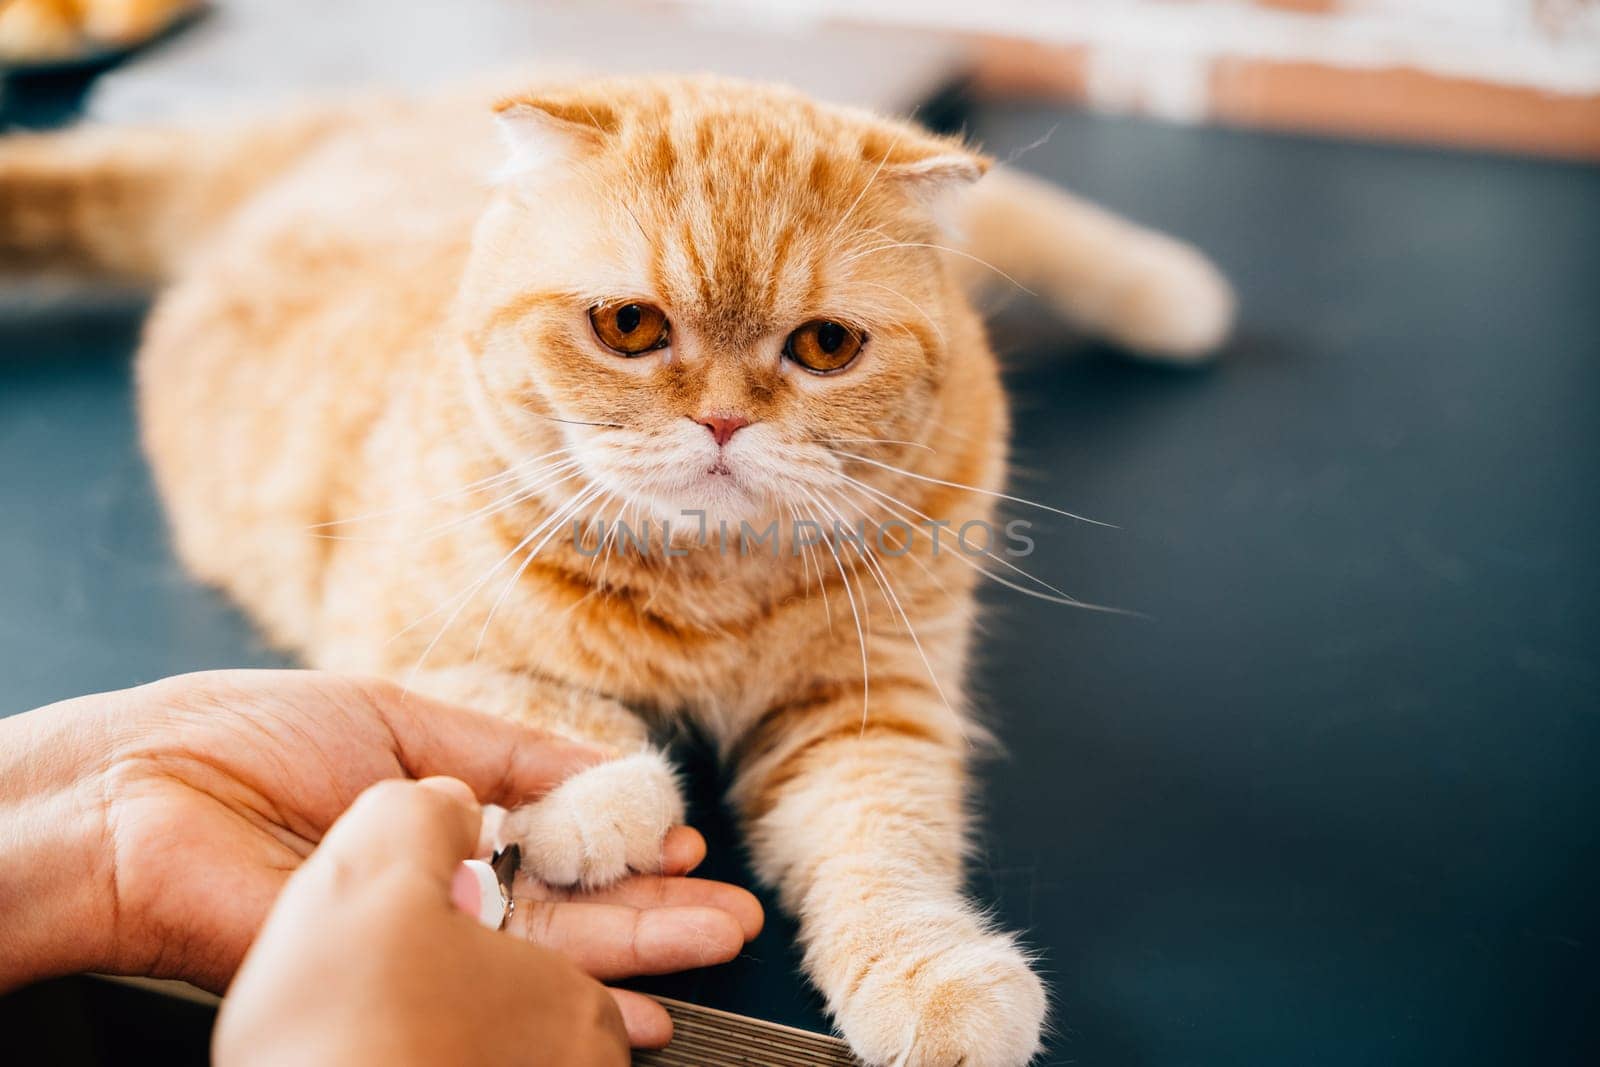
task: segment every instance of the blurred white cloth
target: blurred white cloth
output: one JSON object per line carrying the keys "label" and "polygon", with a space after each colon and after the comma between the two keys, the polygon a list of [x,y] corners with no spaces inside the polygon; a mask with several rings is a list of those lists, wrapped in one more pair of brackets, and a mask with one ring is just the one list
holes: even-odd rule
{"label": "blurred white cloth", "polygon": [[901,112],[928,94],[959,67],[962,48],[948,37],[904,29],[873,29],[759,14],[619,2],[538,4],[522,0],[452,0],[448,3],[395,4],[392,0],[217,0],[211,12],[191,28],[99,79],[88,104],[91,116],[107,120],[147,119],[271,105],[272,101],[326,91],[381,87],[423,88],[538,63],[574,65],[600,72],[709,71],[792,84],[821,98]]}

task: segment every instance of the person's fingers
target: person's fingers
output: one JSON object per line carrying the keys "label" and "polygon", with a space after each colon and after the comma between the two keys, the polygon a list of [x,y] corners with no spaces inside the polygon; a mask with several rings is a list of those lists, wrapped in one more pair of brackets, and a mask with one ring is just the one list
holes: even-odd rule
{"label": "person's fingers", "polygon": [[[669,829],[663,841],[662,874],[669,877],[686,875],[702,862],[706,854],[706,844],[703,837],[691,827],[680,825]],[[519,872],[516,889],[520,893],[526,891],[539,899],[554,898],[564,892],[545,885],[525,872]],[[486,834],[493,836],[490,832],[504,818],[504,813],[492,808],[485,812],[484,829]],[[480,837],[480,852],[489,844]]]}
{"label": "person's fingers", "polygon": [[417,868],[439,883],[448,898],[449,887],[459,861],[473,856],[482,815],[469,787],[458,780],[433,778],[418,783],[392,778],[367,788],[333,826],[306,864],[307,868],[357,872],[369,878],[383,870],[402,865]]}
{"label": "person's fingers", "polygon": [[745,943],[744,932],[735,916],[712,907],[668,907],[637,909],[623,905],[519,899],[507,929],[515,935],[563,954],[586,972],[602,980],[679,971],[721,963],[735,958]]}
{"label": "person's fingers", "polygon": [[673,1035],[673,1026],[670,1016],[661,1005],[649,997],[633,991],[618,989],[608,989],[621,1013],[630,1044],[633,1048],[656,1049],[666,1047]]}
{"label": "person's fingers", "polygon": [[465,780],[481,802],[513,807],[544,795],[573,773],[615,756],[604,749],[561,739],[551,734],[503,719],[430,699],[383,681],[363,682],[361,691],[394,737],[396,755],[409,775],[416,778],[446,774]]}
{"label": "person's fingers", "polygon": [[663,873],[669,875],[684,875],[695,869],[704,860],[707,848],[705,840],[699,832],[688,826],[675,826],[669,830],[663,842]]}
{"label": "person's fingers", "polygon": [[733,916],[740,926],[747,941],[754,938],[764,926],[764,910],[754,895],[741,887],[708,879],[647,875],[635,875],[601,889],[584,891],[559,889],[534,882],[518,882],[516,893],[537,900],[620,905],[635,908],[707,907],[720,909]]}

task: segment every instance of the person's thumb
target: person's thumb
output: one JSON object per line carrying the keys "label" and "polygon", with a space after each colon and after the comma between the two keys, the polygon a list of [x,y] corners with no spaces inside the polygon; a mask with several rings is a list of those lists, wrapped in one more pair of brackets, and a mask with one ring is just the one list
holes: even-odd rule
{"label": "person's thumb", "polygon": [[469,786],[454,778],[436,777],[417,781],[390,778],[366,789],[328,832],[306,866],[328,865],[345,875],[368,879],[398,867],[414,869],[439,885],[446,895],[459,862],[474,855],[483,814]]}

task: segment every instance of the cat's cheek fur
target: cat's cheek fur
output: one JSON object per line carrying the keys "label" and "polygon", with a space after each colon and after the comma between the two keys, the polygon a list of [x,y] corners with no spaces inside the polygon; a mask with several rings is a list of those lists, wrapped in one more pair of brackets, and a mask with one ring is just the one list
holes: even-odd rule
{"label": "cat's cheek fur", "polygon": [[524,869],[532,876],[551,885],[595,888],[613,883],[632,872],[655,873],[662,869],[663,843],[667,830],[683,821],[685,812],[675,772],[662,753],[650,750],[593,766],[571,777],[544,798],[511,812],[504,823],[504,837],[521,845]]}

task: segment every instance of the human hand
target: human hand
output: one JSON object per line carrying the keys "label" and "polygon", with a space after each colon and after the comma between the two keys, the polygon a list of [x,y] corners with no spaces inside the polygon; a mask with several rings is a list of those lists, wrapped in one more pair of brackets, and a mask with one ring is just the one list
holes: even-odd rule
{"label": "human hand", "polygon": [[421,782],[386,781],[368,789],[333,827],[309,860],[290,878],[230,989],[213,1033],[214,1060],[221,1067],[261,1064],[417,1065],[447,1063],[534,1063],[596,1067],[629,1062],[622,1017],[605,988],[560,954],[484,929],[451,895],[461,860],[473,855],[482,813],[463,782],[433,777]]}
{"label": "human hand", "polygon": [[[184,978],[218,992],[226,986],[284,882],[363,789],[382,779],[449,774],[466,782],[481,802],[516,806],[602,758],[597,752],[507,722],[440,704],[385,683],[306,672],[236,671],[185,676],[126,691],[81,698],[0,722],[0,929],[0,987],[52,974],[86,969]],[[685,969],[730,959],[761,924],[755,898],[731,885],[680,877],[700,860],[704,844],[693,831],[678,827],[667,839],[667,877],[632,878],[598,894],[574,896],[523,885],[517,894],[542,900],[519,907],[518,932],[563,951],[603,978]],[[629,1013],[630,1029],[641,1043],[659,1043],[671,1034],[665,1014],[652,1003]]]}

